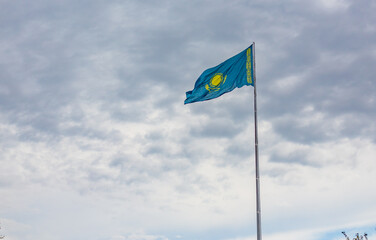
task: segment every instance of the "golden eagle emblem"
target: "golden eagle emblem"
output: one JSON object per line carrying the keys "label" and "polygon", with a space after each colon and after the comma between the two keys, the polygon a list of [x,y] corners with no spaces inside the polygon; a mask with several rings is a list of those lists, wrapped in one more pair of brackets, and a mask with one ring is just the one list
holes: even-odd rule
{"label": "golden eagle emblem", "polygon": [[227,76],[227,74],[224,78],[222,73],[216,73],[210,80],[208,84],[205,85],[205,87],[209,92],[213,91],[217,91],[221,89],[219,88],[225,83]]}

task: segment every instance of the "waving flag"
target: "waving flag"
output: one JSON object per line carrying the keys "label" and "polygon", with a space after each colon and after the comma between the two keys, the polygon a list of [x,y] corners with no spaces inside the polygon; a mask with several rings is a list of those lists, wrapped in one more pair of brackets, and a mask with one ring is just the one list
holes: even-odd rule
{"label": "waving flag", "polygon": [[253,45],[238,54],[228,59],[217,66],[208,69],[203,72],[197,80],[193,90],[186,92],[186,99],[184,104],[208,100],[219,97],[223,94],[231,91],[237,87],[239,88],[245,85],[254,85],[253,54]]}

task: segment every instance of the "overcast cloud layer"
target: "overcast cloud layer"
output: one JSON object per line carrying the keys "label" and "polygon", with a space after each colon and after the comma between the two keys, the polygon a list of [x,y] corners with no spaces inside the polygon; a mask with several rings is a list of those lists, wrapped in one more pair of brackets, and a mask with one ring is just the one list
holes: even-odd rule
{"label": "overcast cloud layer", "polygon": [[376,236],[376,160],[376,2],[371,0],[352,1],[348,0],[290,0],[178,1],[168,0],[152,1],[82,0],[51,1],[1,0],[0,5],[0,232],[8,240],[179,240],[247,240],[256,239],[255,187],[254,170],[253,87],[243,87],[212,101],[183,105],[185,92],[192,89],[197,78],[205,69],[216,65],[256,42],[256,64],[258,97],[263,239],[274,240],[281,239],[302,240],[342,239],[341,231],[345,230],[350,234],[367,231],[371,240]]}

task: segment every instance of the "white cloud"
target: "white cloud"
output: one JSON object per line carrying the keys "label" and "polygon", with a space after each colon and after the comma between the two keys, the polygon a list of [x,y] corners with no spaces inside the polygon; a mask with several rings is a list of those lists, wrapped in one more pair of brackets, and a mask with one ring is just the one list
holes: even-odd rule
{"label": "white cloud", "polygon": [[350,5],[349,1],[347,0],[322,0],[318,1],[321,6],[322,7],[327,10],[329,11],[346,10]]}
{"label": "white cloud", "polygon": [[259,129],[263,226],[265,238],[318,239],[342,227],[367,226],[374,222],[376,196],[372,190],[376,174],[375,156],[374,85],[373,31],[361,27],[369,25],[374,5],[360,2],[332,1],[316,4],[329,11],[325,13],[309,7],[309,2],[290,1],[286,3],[274,1],[201,3],[199,9],[196,1],[173,1],[128,3],[85,1],[59,3],[40,0],[27,9],[20,2],[8,1],[0,11],[3,20],[0,35],[0,162],[2,169],[0,180],[0,213],[3,234],[9,239],[93,239],[156,240],[189,239],[253,239],[255,234],[252,88],[243,88],[208,102],[183,105],[185,91],[190,90],[201,71],[256,41],[259,108]]}

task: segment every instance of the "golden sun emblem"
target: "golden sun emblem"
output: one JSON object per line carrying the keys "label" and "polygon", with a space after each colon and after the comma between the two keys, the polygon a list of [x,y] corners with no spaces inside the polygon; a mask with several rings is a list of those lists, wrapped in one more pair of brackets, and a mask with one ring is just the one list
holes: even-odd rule
{"label": "golden sun emblem", "polygon": [[223,79],[223,74],[221,73],[216,73],[210,80],[209,84],[206,84],[205,88],[210,92],[212,91],[216,91],[220,90],[220,87],[225,83],[227,76],[227,74]]}

